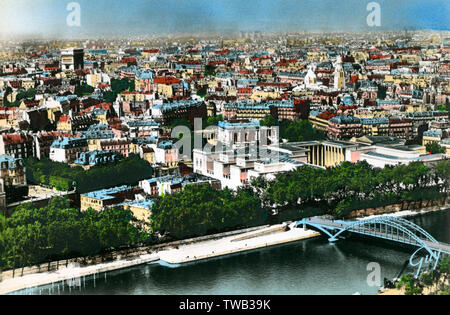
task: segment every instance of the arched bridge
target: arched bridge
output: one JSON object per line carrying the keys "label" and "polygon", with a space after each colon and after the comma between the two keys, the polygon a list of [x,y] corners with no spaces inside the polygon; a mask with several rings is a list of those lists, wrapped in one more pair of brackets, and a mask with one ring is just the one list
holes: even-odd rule
{"label": "arched bridge", "polygon": [[[419,226],[407,220],[401,218],[390,216],[383,216],[374,218],[356,221],[331,220],[319,217],[306,218],[297,222],[296,226],[303,225],[303,227],[309,226],[317,229],[329,236],[329,242],[337,241],[342,234],[346,231],[379,238],[410,245],[418,248],[411,256],[409,261],[410,265],[417,267],[416,278],[420,273],[424,263],[432,265],[434,271],[442,255],[450,255],[450,244],[446,244],[438,241]],[[425,257],[421,256],[415,263],[413,258],[421,252],[426,253]]]}

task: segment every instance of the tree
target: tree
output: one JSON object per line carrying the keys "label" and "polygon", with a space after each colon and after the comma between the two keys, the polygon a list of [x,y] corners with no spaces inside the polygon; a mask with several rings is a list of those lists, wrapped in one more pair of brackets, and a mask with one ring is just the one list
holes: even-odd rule
{"label": "tree", "polygon": [[34,158],[25,159],[25,163],[28,181],[35,184],[39,184],[48,185],[59,190],[71,190],[75,186],[78,192],[82,193],[114,186],[128,184],[134,184],[141,180],[146,179],[151,177],[153,170],[150,164],[135,154],[130,154],[130,156],[117,162],[112,162],[106,165],[98,165],[93,167],[86,171],[81,167],[71,167],[64,163],[53,162],[47,159],[38,160]]}
{"label": "tree", "polygon": [[448,276],[450,273],[450,258],[448,257],[443,257],[439,266],[439,272],[440,272]]}
{"label": "tree", "polygon": [[261,126],[268,126],[266,127],[279,126],[280,124],[280,122],[271,115],[267,115],[261,122]]}
{"label": "tree", "polygon": [[19,92],[16,97],[17,102],[18,101],[21,101],[23,99],[33,99],[35,97],[36,93],[35,89],[33,88],[31,88],[25,91]]}
{"label": "tree", "polygon": [[448,191],[450,180],[450,161],[440,161],[442,162],[438,162],[434,170],[437,178],[436,177],[436,181],[437,185],[442,180],[444,193]]}
{"label": "tree", "polygon": [[446,149],[442,147],[436,142],[431,142],[426,144],[426,148],[427,152],[431,153],[432,154],[446,153]]}
{"label": "tree", "polygon": [[311,123],[307,120],[302,120],[294,121],[284,120],[280,122],[280,137],[287,140],[292,142],[303,141],[323,140],[325,137],[325,133],[318,131],[313,128]]}
{"label": "tree", "polygon": [[223,121],[223,117],[222,114],[220,114],[216,116],[210,116],[203,120],[203,128],[205,128],[211,126],[217,126],[219,122]]}
{"label": "tree", "polygon": [[205,64],[205,68],[204,75],[207,76],[214,76],[216,72],[215,70],[215,66],[207,64],[206,66]]}
{"label": "tree", "polygon": [[135,85],[133,80],[121,79],[120,80],[116,79],[111,79],[111,89],[115,94],[119,94],[124,91],[134,91],[135,89]]}
{"label": "tree", "polygon": [[75,86],[75,90],[74,94],[75,94],[79,97],[86,95],[88,95],[94,92],[94,88],[90,86],[87,84],[82,84],[84,85],[79,85]]}
{"label": "tree", "polygon": [[249,190],[243,189],[238,190],[235,195],[226,189],[221,191],[214,190],[208,185],[187,185],[182,192],[164,196],[156,202],[152,209],[152,213],[151,218],[153,231],[163,234],[167,232],[173,237],[178,238],[183,238],[208,234],[242,226],[255,225],[260,224],[266,220],[266,212],[261,206],[259,199],[255,196]]}
{"label": "tree", "polygon": [[37,263],[95,254],[125,245],[139,244],[149,239],[147,234],[139,231],[133,224],[134,219],[130,211],[126,211],[121,208],[116,208],[99,212],[89,209],[83,213],[71,207],[67,198],[53,197],[47,206],[40,208],[36,208],[30,203],[19,206],[9,218],[0,218],[0,268],[6,268],[21,267]]}
{"label": "tree", "polygon": [[208,86],[206,85],[202,86],[199,86],[197,89],[196,95],[201,96],[199,97],[204,98],[207,94],[207,90]]}
{"label": "tree", "polygon": [[103,94],[103,98],[105,102],[111,103],[115,102],[115,101],[117,98],[118,93],[117,93],[113,91],[104,91]]}
{"label": "tree", "polygon": [[410,274],[405,274],[401,279],[397,285],[397,288],[401,288],[404,287],[406,296],[407,295],[419,295],[422,293],[423,289],[420,285],[418,281]]}

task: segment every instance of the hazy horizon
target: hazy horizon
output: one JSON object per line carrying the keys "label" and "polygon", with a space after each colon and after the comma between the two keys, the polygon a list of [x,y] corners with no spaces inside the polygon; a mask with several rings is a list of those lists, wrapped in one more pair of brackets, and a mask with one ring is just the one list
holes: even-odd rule
{"label": "hazy horizon", "polygon": [[[109,37],[136,37],[149,35],[192,34],[207,33],[229,35],[234,33],[259,31],[263,33],[308,32],[322,32],[327,33],[417,30],[426,30],[449,31],[450,2],[431,0],[426,2],[415,0],[378,0],[381,10],[381,26],[369,27],[366,20],[370,13],[367,9],[368,0],[349,0],[343,1],[321,0],[285,0],[281,1],[259,0],[252,0],[244,3],[238,0],[132,0],[128,1],[108,0],[89,1],[85,0],[72,1],[66,0],[2,0],[2,9],[0,13],[0,37],[57,38],[63,39]],[[66,10],[69,2],[77,2],[80,6],[80,26],[68,26],[66,20],[71,11]]]}

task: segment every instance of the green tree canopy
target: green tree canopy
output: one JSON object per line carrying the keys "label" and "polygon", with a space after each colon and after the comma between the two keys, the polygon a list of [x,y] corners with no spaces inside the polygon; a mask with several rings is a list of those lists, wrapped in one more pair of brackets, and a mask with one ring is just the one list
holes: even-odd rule
{"label": "green tree canopy", "polygon": [[445,153],[446,151],[446,149],[445,148],[440,146],[437,142],[431,142],[426,144],[426,148],[427,152],[431,153],[432,154]]}
{"label": "green tree canopy", "polygon": [[266,217],[266,213],[262,208],[259,199],[250,192],[246,190],[239,190],[235,195],[227,189],[220,191],[214,190],[208,185],[189,185],[182,192],[164,196],[153,206],[151,218],[153,230],[163,233],[167,232],[172,236],[176,238],[182,238],[203,235],[210,233],[248,225],[262,224]]}
{"label": "green tree canopy", "polygon": [[53,197],[47,206],[38,209],[30,202],[17,207],[9,218],[0,217],[0,267],[5,269],[33,264],[48,261],[88,255],[98,254],[102,251],[117,248],[121,246],[142,243],[148,239],[148,234],[138,231],[133,224],[134,219],[130,211],[119,208],[110,209],[99,212],[89,209],[83,212],[70,207],[70,203],[66,198]]}

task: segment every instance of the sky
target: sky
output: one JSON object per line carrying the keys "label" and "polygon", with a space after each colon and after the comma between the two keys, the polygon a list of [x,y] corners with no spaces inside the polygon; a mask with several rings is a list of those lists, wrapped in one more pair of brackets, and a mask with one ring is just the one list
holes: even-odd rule
{"label": "sky", "polygon": [[[376,0],[381,9],[381,27],[368,27],[366,20],[368,15],[367,6],[373,0],[125,0],[0,0],[0,35],[23,35],[41,37],[82,37],[111,35],[126,36],[133,35],[210,32],[217,33],[254,31],[269,32],[302,31],[353,31],[423,29],[450,30],[450,0]],[[66,9],[69,2],[77,2],[80,6],[80,26],[68,26],[66,20],[71,12]]]}

